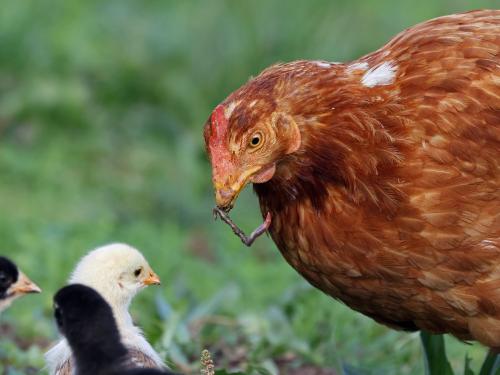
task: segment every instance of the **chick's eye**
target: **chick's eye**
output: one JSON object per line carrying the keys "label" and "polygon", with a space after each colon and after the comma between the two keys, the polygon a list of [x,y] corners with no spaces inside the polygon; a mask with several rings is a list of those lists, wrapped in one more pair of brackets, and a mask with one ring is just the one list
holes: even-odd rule
{"label": "chick's eye", "polygon": [[142,272],[142,268],[138,268],[140,269],[136,269],[134,272],[135,277],[141,276],[140,275]]}

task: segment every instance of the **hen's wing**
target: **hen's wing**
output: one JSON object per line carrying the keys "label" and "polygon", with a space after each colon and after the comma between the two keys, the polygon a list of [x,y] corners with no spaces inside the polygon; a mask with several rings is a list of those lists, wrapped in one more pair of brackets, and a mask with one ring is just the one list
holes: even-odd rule
{"label": "hen's wing", "polygon": [[[425,32],[402,35],[389,44],[392,54],[385,59],[393,58],[400,70],[393,90],[405,106],[396,116],[406,121],[409,139],[413,146],[400,170],[401,183],[400,188],[408,198],[408,202],[393,220],[385,225],[381,222],[379,231],[398,241],[392,247],[393,253],[383,248],[373,254],[376,265],[373,272],[387,271],[387,275],[396,270],[402,270],[397,279],[402,286],[410,280],[415,281],[409,293],[402,302],[392,304],[393,310],[381,308],[371,313],[376,319],[391,324],[387,317],[398,316],[399,311],[411,312],[416,326],[435,332],[450,330],[457,336],[466,338],[468,334],[489,346],[498,346],[500,342],[500,292],[500,275],[498,268],[500,257],[500,94],[500,12],[483,13],[483,19],[467,25],[455,22],[454,18],[463,17],[465,22],[475,14],[467,14],[449,18],[419,26],[430,28]],[[381,297],[380,306],[391,306],[389,298]],[[404,289],[400,287],[397,291],[402,298]],[[405,44],[405,38],[412,38],[411,43]],[[411,54],[411,64],[404,59]],[[368,274],[372,269],[364,269],[362,274]],[[373,55],[374,61],[383,55]]]}

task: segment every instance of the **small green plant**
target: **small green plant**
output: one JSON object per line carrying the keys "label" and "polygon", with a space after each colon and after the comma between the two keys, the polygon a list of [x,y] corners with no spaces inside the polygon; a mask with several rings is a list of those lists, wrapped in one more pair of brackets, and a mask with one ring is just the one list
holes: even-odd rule
{"label": "small green plant", "polygon": [[[422,332],[420,333],[423,348],[425,361],[425,369],[426,375],[453,375],[455,374],[451,366],[446,353],[446,349],[444,339],[442,335],[432,335],[426,332]],[[500,375],[500,358],[496,353],[489,351],[477,375]],[[466,355],[464,363],[464,368],[462,373],[465,375],[473,375],[477,374],[470,368],[470,358]]]}

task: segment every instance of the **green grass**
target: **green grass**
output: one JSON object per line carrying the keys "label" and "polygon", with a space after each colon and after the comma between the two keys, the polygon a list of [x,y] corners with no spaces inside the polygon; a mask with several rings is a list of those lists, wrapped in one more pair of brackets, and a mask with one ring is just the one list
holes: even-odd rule
{"label": "green grass", "polygon": [[[270,63],[303,58],[347,61],[375,49],[404,28],[422,20],[471,7],[467,1],[429,1],[411,2],[290,1],[286,7],[280,1],[182,1],[174,2],[90,1],[60,1],[5,1],[0,18],[0,252],[12,258],[45,290],[43,294],[19,299],[0,319],[11,331],[0,330],[0,373],[23,374],[44,366],[42,352],[58,337],[52,319],[52,296],[64,283],[78,259],[91,248],[114,241],[128,242],[142,250],[163,281],[162,287],[151,287],[139,295],[132,307],[133,315],[153,343],[171,364],[197,372],[199,355],[205,346],[210,349],[218,367],[257,373],[263,368],[277,374],[277,366],[285,361],[290,368],[305,363],[321,367],[361,369],[370,374],[423,374],[424,368],[418,335],[393,332],[354,312],[306,284],[283,259],[269,238],[260,238],[251,249],[244,247],[221,222],[214,222],[210,213],[213,203],[209,166],[204,155],[201,128],[214,104]],[[469,346],[447,337],[450,362],[455,370],[462,369],[466,352],[472,358],[472,368],[478,369],[485,351],[478,345]],[[261,221],[255,197],[248,190],[240,198],[232,218],[249,231]],[[494,1],[477,1],[473,8],[494,7]]]}

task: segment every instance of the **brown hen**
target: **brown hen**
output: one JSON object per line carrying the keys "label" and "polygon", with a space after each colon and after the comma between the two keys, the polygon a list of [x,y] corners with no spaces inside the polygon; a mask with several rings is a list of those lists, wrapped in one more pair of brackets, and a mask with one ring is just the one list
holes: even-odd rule
{"label": "brown hen", "polygon": [[270,234],[286,260],[313,285],[356,310],[390,327],[407,330],[421,329],[436,333],[450,333],[462,339],[475,339],[490,347],[500,348],[500,10],[483,10],[437,18],[403,31],[382,48],[355,61],[343,64],[320,61],[299,61],[274,65],[233,93],[215,109],[205,128],[205,139],[212,166],[217,205],[228,211],[243,187],[251,181],[259,198],[262,214],[271,213]]}

